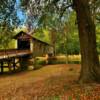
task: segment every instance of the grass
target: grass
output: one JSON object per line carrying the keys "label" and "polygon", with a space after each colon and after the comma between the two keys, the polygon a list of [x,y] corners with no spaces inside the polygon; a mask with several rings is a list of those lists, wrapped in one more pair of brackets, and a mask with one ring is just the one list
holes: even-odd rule
{"label": "grass", "polygon": [[[80,55],[69,55],[67,59],[66,60],[66,56],[57,56],[50,60],[49,64],[66,64],[66,62],[70,64],[77,64],[81,63],[81,59],[80,61],[81,57]],[[41,63],[46,64],[46,57],[37,57],[37,62],[35,63],[39,64],[43,64]]]}

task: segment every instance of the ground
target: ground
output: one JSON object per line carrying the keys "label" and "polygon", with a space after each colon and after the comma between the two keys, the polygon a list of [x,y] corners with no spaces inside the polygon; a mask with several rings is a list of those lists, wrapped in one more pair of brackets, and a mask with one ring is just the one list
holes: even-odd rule
{"label": "ground", "polygon": [[42,68],[38,69],[39,70],[34,70],[30,71],[22,72],[11,75],[6,75],[0,76],[0,100],[100,100],[100,84],[93,83],[89,84],[79,85],[77,81],[80,73],[80,65],[78,64],[60,64],[58,65],[47,65]]}

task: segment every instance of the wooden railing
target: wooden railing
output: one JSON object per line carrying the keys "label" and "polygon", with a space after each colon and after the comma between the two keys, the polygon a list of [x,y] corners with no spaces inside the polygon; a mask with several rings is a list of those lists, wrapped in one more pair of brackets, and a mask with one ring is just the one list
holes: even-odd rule
{"label": "wooden railing", "polygon": [[3,59],[9,57],[13,57],[26,55],[31,54],[31,51],[29,50],[20,50],[14,49],[11,49],[7,50],[0,50],[0,59]]}

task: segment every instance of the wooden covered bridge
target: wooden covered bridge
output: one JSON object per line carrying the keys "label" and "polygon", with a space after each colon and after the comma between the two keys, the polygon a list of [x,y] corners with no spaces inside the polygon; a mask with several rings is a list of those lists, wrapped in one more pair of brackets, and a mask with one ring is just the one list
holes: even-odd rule
{"label": "wooden covered bridge", "polygon": [[16,35],[13,38],[17,40],[17,48],[15,49],[4,50],[0,50],[0,65],[1,73],[5,72],[4,71],[4,68],[7,67],[10,69],[8,70],[13,70],[11,69],[15,70],[18,66],[19,68],[19,66],[23,69],[27,67],[28,65],[29,59],[32,58],[36,57],[37,56],[42,56],[46,54],[53,54],[53,47],[49,44],[38,39],[37,39],[29,34],[22,31],[20,32]]}

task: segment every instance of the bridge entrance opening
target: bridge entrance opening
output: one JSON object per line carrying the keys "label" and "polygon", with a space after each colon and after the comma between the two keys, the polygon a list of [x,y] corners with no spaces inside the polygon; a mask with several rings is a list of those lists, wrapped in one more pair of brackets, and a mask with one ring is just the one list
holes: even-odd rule
{"label": "bridge entrance opening", "polygon": [[21,50],[29,50],[30,48],[30,41],[28,40],[18,40],[18,49]]}

